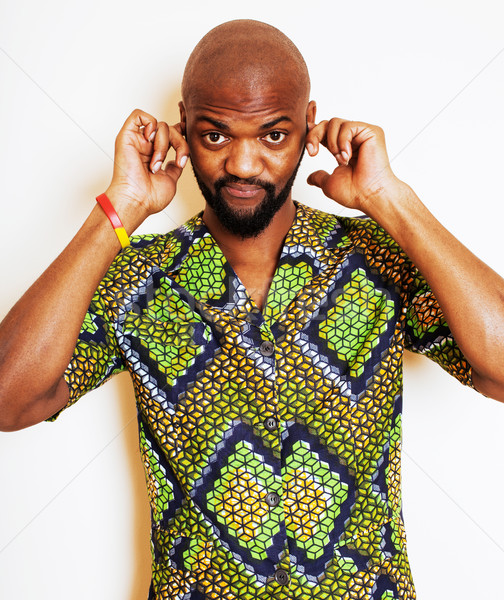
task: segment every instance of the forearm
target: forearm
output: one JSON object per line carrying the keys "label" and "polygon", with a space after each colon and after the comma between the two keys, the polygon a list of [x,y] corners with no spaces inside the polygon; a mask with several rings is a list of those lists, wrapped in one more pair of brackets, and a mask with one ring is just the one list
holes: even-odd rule
{"label": "forearm", "polygon": [[456,341],[472,367],[474,383],[483,392],[499,400],[504,400],[504,280],[472,253],[440,224],[421,202],[410,187],[400,181],[397,187],[380,194],[369,200],[365,206],[366,212],[386,230],[403,249],[420,271],[429,284],[439,303]]}
{"label": "forearm", "polygon": [[[72,241],[55,261],[29,289],[12,309],[0,325],[0,428],[6,430],[18,429],[38,422],[50,416],[67,403],[68,389],[62,377],[72,355],[81,325],[94,292],[120,248],[119,241],[102,209],[97,205]],[[119,213],[129,234],[139,224],[131,210],[122,209]]]}

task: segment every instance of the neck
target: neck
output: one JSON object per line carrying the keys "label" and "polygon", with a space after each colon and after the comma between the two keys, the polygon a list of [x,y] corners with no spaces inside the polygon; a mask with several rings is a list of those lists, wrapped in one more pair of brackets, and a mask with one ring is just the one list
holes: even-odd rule
{"label": "neck", "polygon": [[295,216],[296,208],[290,197],[275,215],[266,229],[257,236],[249,238],[243,238],[228,231],[219,221],[211,207],[207,203],[203,215],[203,221],[216,241],[233,268],[237,265],[255,265],[259,266],[265,263],[269,264],[274,261],[276,266],[283,244],[286,235],[291,226]]}
{"label": "neck", "polygon": [[275,215],[266,229],[256,237],[244,239],[231,233],[221,225],[211,208],[207,205],[203,215],[203,219],[211,234],[217,242],[230,265],[245,287],[258,308],[262,310],[265,304],[272,279],[276,270],[284,239],[293,222],[296,210],[295,206],[290,197]]}

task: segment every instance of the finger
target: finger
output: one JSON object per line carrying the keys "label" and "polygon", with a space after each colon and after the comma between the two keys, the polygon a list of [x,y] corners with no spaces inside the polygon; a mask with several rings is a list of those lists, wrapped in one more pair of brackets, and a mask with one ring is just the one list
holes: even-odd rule
{"label": "finger", "polygon": [[325,120],[312,127],[307,134],[305,140],[305,146],[310,156],[314,156],[318,153],[320,144],[325,140],[326,132],[328,121]]}
{"label": "finger", "polygon": [[159,122],[157,126],[157,130],[153,139],[153,149],[149,167],[152,173],[155,174],[161,167],[166,157],[170,144],[170,138],[168,125],[164,122]]}
{"label": "finger", "polygon": [[161,168],[170,147],[173,147],[176,153],[175,162],[182,170],[187,162],[189,154],[189,147],[181,132],[180,124],[169,127],[165,122],[160,122],[154,138],[154,150],[151,158],[150,165],[152,173],[156,173]]}
{"label": "finger", "polygon": [[154,138],[157,127],[157,120],[151,115],[139,109],[135,109],[127,118],[117,136],[115,143],[116,153],[122,151],[125,143],[134,140],[139,143],[143,153],[150,155],[149,138],[152,140]]}
{"label": "finger", "polygon": [[189,147],[185,138],[182,133],[182,129],[180,123],[170,127],[170,139],[171,145],[174,149],[176,153],[175,161],[177,165],[183,169],[187,162],[189,155]]}
{"label": "finger", "polygon": [[352,143],[354,139],[358,134],[359,130],[358,124],[354,122],[344,122],[339,129],[337,139],[337,146],[338,146],[340,155],[346,166],[351,159],[353,154],[353,148]]}
{"label": "finger", "polygon": [[141,131],[147,140],[152,137],[152,133],[156,131],[157,127],[157,121],[155,117],[139,109],[135,109],[128,117],[125,122],[121,131],[131,131],[137,133]]}
{"label": "finger", "polygon": [[145,139],[152,143],[153,143],[157,132],[157,125],[154,123],[149,123],[144,129],[144,135]]}
{"label": "finger", "polygon": [[328,122],[326,136],[325,145],[331,153],[336,157],[340,154],[340,149],[338,145],[338,136],[341,128],[344,122],[341,119],[333,118]]}
{"label": "finger", "polygon": [[311,173],[307,179],[307,183],[310,185],[316,186],[320,188],[323,188],[329,177],[329,173],[323,170],[318,170],[318,171]]}
{"label": "finger", "polygon": [[326,146],[335,157],[339,166],[347,166],[349,163],[352,156],[352,149],[351,140],[354,133],[354,123],[337,118],[333,118],[329,122],[327,129],[327,136]]}
{"label": "finger", "polygon": [[344,158],[347,164],[351,162],[357,151],[362,145],[372,139],[376,140],[381,148],[385,149],[383,130],[376,126],[361,122],[345,122],[340,129],[338,136],[338,146],[340,149],[340,153]]}

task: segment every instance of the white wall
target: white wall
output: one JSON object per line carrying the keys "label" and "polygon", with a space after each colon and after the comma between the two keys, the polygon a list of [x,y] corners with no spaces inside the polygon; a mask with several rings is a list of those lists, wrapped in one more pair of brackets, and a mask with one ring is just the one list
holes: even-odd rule
{"label": "white wall", "polygon": [[[309,62],[320,118],[338,116],[378,123],[385,129],[395,172],[415,189],[430,208],[465,244],[497,270],[504,274],[503,230],[504,48],[502,7],[496,0],[406,2],[365,0],[360,2],[277,2],[259,0],[245,9],[231,0],[208,2],[130,1],[19,0],[0,4],[0,128],[1,276],[0,317],[66,244],[110,180],[114,138],[125,117],[137,106],[171,122],[177,119],[178,88],[183,65],[193,45],[211,27],[230,18],[254,17],[278,26],[294,39]],[[0,435],[0,599],[134,600],[146,598],[149,578],[148,510],[137,446],[134,401],[128,377],[124,375],[90,394],[53,424],[42,424],[18,433]],[[504,561],[504,535],[502,459],[504,455],[504,406],[464,388],[424,358],[411,357],[406,360],[404,435],[404,498],[410,557],[420,600],[504,598],[500,571]],[[203,206],[188,170],[169,209],[145,223],[140,231],[167,231]],[[306,158],[294,190],[296,199],[340,213],[340,209],[304,183],[307,174],[332,160]]]}

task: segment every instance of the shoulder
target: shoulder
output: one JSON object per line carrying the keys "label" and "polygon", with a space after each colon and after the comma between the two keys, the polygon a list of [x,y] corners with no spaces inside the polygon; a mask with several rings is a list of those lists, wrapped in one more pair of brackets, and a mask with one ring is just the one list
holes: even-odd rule
{"label": "shoulder", "polygon": [[166,234],[150,234],[131,236],[130,245],[122,250],[115,258],[97,289],[98,297],[110,304],[115,304],[131,296],[135,291],[145,286],[160,272],[170,272],[176,270],[186,255],[192,243],[195,230],[200,219],[199,214],[181,226]]}
{"label": "shoulder", "polygon": [[367,245],[371,244],[397,251],[403,251],[393,239],[376,221],[365,215],[360,215],[355,217],[340,216],[338,218],[348,237],[358,245]]}
{"label": "shoulder", "polygon": [[378,223],[365,215],[352,217],[329,214],[303,206],[306,216],[311,220],[326,248],[331,248],[333,252],[339,252],[343,247],[347,258],[352,255],[360,255],[369,269],[380,276],[385,280],[391,282],[397,287],[406,291],[417,274],[416,269],[400,246],[395,241]]}
{"label": "shoulder", "polygon": [[184,224],[165,234],[148,234],[132,236],[130,240],[130,245],[119,253],[111,266],[111,271],[117,271],[128,267],[133,270],[140,271],[148,267],[157,268],[169,271],[175,269],[182,256],[186,254],[193,240],[193,235],[201,220],[200,215],[196,215]]}
{"label": "shoulder", "polygon": [[336,242],[335,246],[339,246],[345,242],[356,250],[364,253],[367,250],[377,251],[379,247],[397,253],[403,253],[401,248],[384,229],[368,216],[362,215],[351,217],[332,214],[298,203],[296,204],[302,216],[300,220],[304,225],[309,224],[309,227],[328,248],[332,246],[332,242]]}

